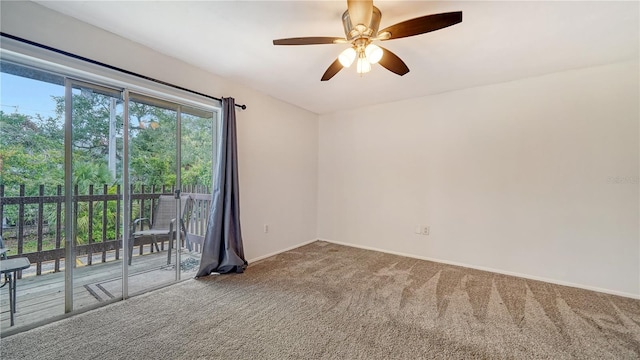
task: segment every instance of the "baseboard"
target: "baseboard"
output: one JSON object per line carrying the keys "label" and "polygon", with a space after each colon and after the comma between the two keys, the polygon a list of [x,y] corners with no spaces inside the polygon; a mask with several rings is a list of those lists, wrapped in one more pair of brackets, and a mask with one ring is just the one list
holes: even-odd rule
{"label": "baseboard", "polygon": [[281,253],[295,249],[312,243],[318,241],[318,239],[314,239],[286,248],[264,255],[259,256],[255,258],[248,260],[249,265],[250,264],[257,261],[273,256],[277,255]]}
{"label": "baseboard", "polygon": [[640,294],[634,294],[596,287],[568,282],[564,281],[525,274],[486,267],[472,265],[451,261],[427,257],[417,255],[386,250],[373,247],[348,243],[325,239],[318,239],[319,241],[323,241],[335,244],[368,250],[376,251],[390,254],[440,263],[468,268],[473,269],[501,274],[550,283],[558,285],[571,287],[593,291],[614,295],[636,299],[640,299]]}

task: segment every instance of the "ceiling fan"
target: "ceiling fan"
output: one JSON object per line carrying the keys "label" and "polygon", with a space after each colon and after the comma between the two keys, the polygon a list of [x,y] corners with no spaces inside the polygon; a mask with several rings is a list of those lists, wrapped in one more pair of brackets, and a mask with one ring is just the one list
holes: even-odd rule
{"label": "ceiling fan", "polygon": [[349,48],[343,51],[339,56],[329,67],[323,75],[320,81],[328,81],[344,67],[349,67],[357,58],[356,67],[359,74],[369,73],[372,64],[378,63],[387,69],[401,76],[409,72],[407,65],[396,55],[390,51],[372,43],[376,41],[383,41],[418,35],[441,29],[462,22],[462,11],[428,15],[401,22],[378,31],[381,18],[381,11],[374,6],[372,0],[347,0],[348,9],[341,15],[346,38],[334,37],[307,37],[289,38],[273,40],[273,45],[304,45],[327,44],[352,44]]}

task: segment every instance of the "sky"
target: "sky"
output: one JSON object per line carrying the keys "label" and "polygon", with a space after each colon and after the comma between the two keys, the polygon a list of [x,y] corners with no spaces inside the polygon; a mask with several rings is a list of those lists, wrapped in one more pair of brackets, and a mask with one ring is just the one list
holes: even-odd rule
{"label": "sky", "polygon": [[38,113],[44,117],[50,116],[55,118],[55,102],[51,96],[64,96],[64,87],[62,86],[34,80],[5,73],[0,73],[0,110],[6,113],[19,113],[34,116]]}

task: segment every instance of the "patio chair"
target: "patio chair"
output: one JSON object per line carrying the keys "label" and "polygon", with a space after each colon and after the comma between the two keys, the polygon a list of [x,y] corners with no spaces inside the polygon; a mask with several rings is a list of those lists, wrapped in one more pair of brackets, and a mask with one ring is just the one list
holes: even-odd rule
{"label": "patio chair", "polygon": [[[171,264],[171,251],[174,237],[176,239],[176,231],[182,231],[182,239],[186,239],[185,216],[189,213],[190,199],[189,195],[180,195],[181,205],[181,218],[178,226],[175,219],[176,209],[176,200],[173,195],[160,195],[155,210],[152,224],[147,217],[134,220],[133,225],[133,229],[129,243],[129,266],[131,263],[135,240],[144,237],[151,237],[151,245],[155,247],[156,251],[160,251],[157,241],[158,237],[169,237],[169,243],[167,260],[167,264]],[[143,229],[146,222],[147,230]]]}

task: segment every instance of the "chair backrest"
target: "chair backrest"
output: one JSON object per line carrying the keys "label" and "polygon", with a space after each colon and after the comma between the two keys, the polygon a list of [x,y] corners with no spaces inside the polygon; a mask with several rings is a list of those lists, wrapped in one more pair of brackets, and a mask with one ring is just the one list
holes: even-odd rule
{"label": "chair backrest", "polygon": [[[176,212],[176,201],[173,195],[160,195],[153,218],[152,229],[169,229],[171,220],[175,218]],[[189,195],[181,195],[180,199],[181,201],[181,218],[184,219],[184,217],[187,212],[187,208],[189,205]],[[178,228],[180,224],[175,224],[174,229]]]}

